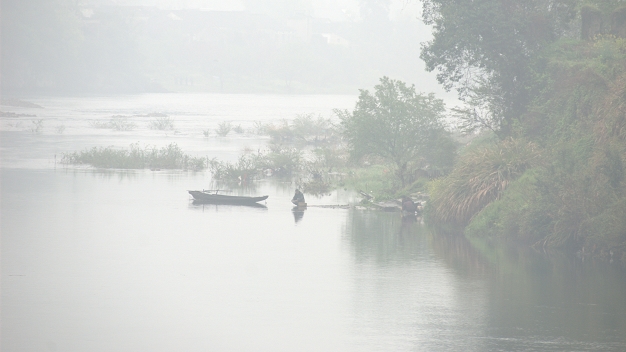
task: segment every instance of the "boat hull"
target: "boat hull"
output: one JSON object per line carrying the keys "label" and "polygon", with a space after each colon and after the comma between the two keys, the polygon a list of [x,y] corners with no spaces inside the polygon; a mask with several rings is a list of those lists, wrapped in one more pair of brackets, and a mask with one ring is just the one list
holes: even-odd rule
{"label": "boat hull", "polygon": [[240,204],[244,205],[253,204],[265,200],[269,197],[267,196],[252,197],[238,196],[223,195],[217,194],[212,194],[200,191],[188,191],[193,197],[195,201],[207,203],[218,204],[233,204],[235,205]]}

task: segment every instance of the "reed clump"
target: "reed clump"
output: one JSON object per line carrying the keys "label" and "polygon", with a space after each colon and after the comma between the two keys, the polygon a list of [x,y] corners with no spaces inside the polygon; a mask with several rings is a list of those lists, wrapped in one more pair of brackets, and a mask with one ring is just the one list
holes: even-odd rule
{"label": "reed clump", "polygon": [[39,133],[42,131],[43,127],[43,119],[39,119],[37,120],[31,120],[32,123],[31,130],[34,133]]}
{"label": "reed clump", "polygon": [[264,170],[272,170],[273,175],[288,176],[301,170],[303,162],[302,152],[299,149],[291,147],[286,147],[271,145],[269,151],[260,155],[258,159],[258,168]]}
{"label": "reed clump", "polygon": [[174,130],[174,119],[166,115],[157,115],[151,122],[150,120],[149,127],[150,129],[159,130]]}
{"label": "reed clump", "polygon": [[461,155],[455,168],[447,177],[436,180],[430,184],[431,206],[431,216],[436,222],[465,225],[488,204],[500,198],[509,184],[518,178],[538,161],[539,151],[535,144],[518,139],[510,138],[499,143],[486,146],[477,147]]}
{"label": "reed clump", "polygon": [[321,116],[315,116],[312,114],[299,114],[292,121],[284,120],[278,125],[269,124],[264,126],[256,126],[255,129],[269,135],[272,143],[279,144],[318,145],[336,143],[340,141],[340,135],[336,127],[330,119],[326,119]]}
{"label": "reed clump", "polygon": [[141,146],[138,142],[130,145],[130,149],[120,149],[112,146],[106,147],[95,147],[86,150],[63,154],[62,163],[78,165],[80,164],[89,165],[98,168],[137,169],[142,169],[146,168],[155,169],[180,169],[201,170],[206,168],[206,160],[203,158],[192,157],[184,153],[176,143],[172,143],[167,146],[160,148],[153,146]]}
{"label": "reed clump", "polygon": [[220,123],[219,123],[217,128],[215,130],[216,134],[221,137],[224,137],[228,135],[233,128],[232,125],[230,121],[224,121]]}
{"label": "reed clump", "polygon": [[208,168],[215,180],[227,182],[246,182],[252,180],[259,174],[258,161],[258,156],[251,154],[245,154],[240,156],[238,160],[234,163],[212,159],[208,163]]}
{"label": "reed clump", "polygon": [[89,121],[90,126],[94,128],[105,129],[110,129],[118,131],[128,131],[133,130],[138,126],[127,117],[125,116],[112,116],[109,120],[105,121],[93,120]]}
{"label": "reed clump", "polygon": [[295,148],[288,148],[273,146],[269,151],[256,153],[257,154],[248,153],[241,155],[235,163],[213,159],[208,162],[208,167],[214,179],[227,182],[242,182],[251,180],[265,174],[279,176],[289,176],[302,169],[303,162],[302,153]]}

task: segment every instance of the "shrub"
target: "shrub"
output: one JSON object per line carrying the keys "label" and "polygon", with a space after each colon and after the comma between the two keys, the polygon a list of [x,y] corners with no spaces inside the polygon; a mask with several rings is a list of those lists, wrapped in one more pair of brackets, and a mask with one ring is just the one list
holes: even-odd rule
{"label": "shrub", "polygon": [[232,126],[230,122],[228,121],[224,121],[220,123],[219,122],[218,127],[218,128],[214,129],[218,136],[224,137],[232,130]]}
{"label": "shrub", "polygon": [[39,133],[42,131],[43,127],[43,119],[39,119],[37,120],[31,120],[32,123],[31,130],[34,133]]}
{"label": "shrub", "polygon": [[472,237],[500,238],[504,237],[517,240],[530,245],[535,243],[543,238],[552,231],[552,220],[549,205],[537,186],[537,179],[541,177],[542,172],[538,169],[529,169],[518,179],[513,181],[501,198],[491,203],[476,215],[465,229],[465,234]]}
{"label": "shrub", "polygon": [[240,124],[235,126],[232,129],[235,133],[240,134],[244,133],[244,129],[243,128]]}
{"label": "shrub", "polygon": [[395,176],[390,167],[385,165],[374,165],[366,168],[354,169],[349,171],[345,179],[345,185],[352,189],[362,191],[372,195],[377,200],[386,200],[395,198],[395,180]]}
{"label": "shrub", "polygon": [[210,160],[208,164],[208,167],[214,179],[221,181],[232,182],[246,182],[254,178],[258,175],[258,165],[257,156],[250,154],[245,154],[239,157],[236,163],[225,162],[214,159]]}
{"label": "shrub", "polygon": [[252,126],[251,131],[252,134],[263,135],[267,135],[269,127],[271,127],[269,125],[265,124],[261,121],[254,121]]}
{"label": "shrub", "polygon": [[274,174],[282,176],[289,175],[301,169],[302,156],[302,152],[296,148],[286,148],[278,146],[272,146],[270,152],[263,155],[258,160],[260,168],[265,169],[270,169],[274,171]]}
{"label": "shrub", "polygon": [[433,204],[433,218],[438,222],[449,222],[462,225],[468,223],[472,217],[490,203],[500,198],[503,192],[509,184],[520,176],[537,161],[539,155],[537,147],[532,143],[512,139],[508,139],[497,144],[473,149],[461,156],[454,170],[447,177],[431,185],[431,197]]}
{"label": "shrub", "polygon": [[335,126],[330,119],[325,119],[320,116],[315,117],[311,114],[300,114],[295,117],[293,121],[283,120],[277,125],[272,125],[258,126],[257,129],[262,129],[264,133],[269,134],[272,143],[279,144],[285,144],[314,145],[327,144],[339,142],[340,137]]}
{"label": "shrub", "polygon": [[118,131],[128,131],[132,130],[136,128],[136,124],[129,120],[129,118],[125,116],[113,116],[107,121],[103,121],[91,120],[89,123],[91,127],[95,128],[108,129],[112,129]]}
{"label": "shrub", "polygon": [[149,123],[149,127],[150,129],[161,130],[173,130],[174,128],[174,122],[173,118],[171,118],[165,115],[166,116],[157,116]]}
{"label": "shrub", "polygon": [[200,158],[192,157],[184,153],[176,143],[172,143],[169,145],[160,149],[153,146],[149,146],[141,147],[139,143],[130,144],[129,150],[119,149],[112,146],[106,147],[94,147],[80,152],[66,153],[63,155],[62,162],[68,164],[85,164],[100,168],[138,169],[149,168],[182,169],[202,170],[206,167],[205,158]]}

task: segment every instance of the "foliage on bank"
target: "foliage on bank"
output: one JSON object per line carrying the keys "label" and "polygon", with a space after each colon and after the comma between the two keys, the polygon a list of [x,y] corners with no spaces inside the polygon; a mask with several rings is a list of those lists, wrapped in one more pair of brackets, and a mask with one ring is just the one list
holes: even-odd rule
{"label": "foliage on bank", "polygon": [[538,162],[539,152],[535,144],[510,138],[497,144],[492,144],[476,147],[462,155],[452,172],[446,177],[432,182],[430,191],[433,202],[434,218],[441,223],[454,223],[460,225],[466,224],[488,204],[500,198],[509,184],[516,180],[528,169]]}
{"label": "foliage on bank", "polygon": [[[449,176],[433,183],[431,219],[446,220],[469,225],[465,228],[466,235],[520,240],[536,247],[567,247],[582,251],[609,255],[626,252],[626,63],[626,38],[614,28],[611,33],[599,33],[589,38],[579,39],[578,35],[554,35],[527,54],[523,61],[526,72],[523,86],[524,104],[499,115],[505,119],[497,126],[499,139],[493,145],[483,148],[483,154],[474,151],[463,153]],[[495,165],[520,165],[509,172],[505,183],[501,177],[489,177],[498,169]],[[512,144],[532,146],[532,152],[496,153]],[[618,19],[623,15],[624,3],[619,1],[603,11]],[[499,70],[509,70],[504,66],[493,66],[491,74],[499,74]],[[535,152],[528,162],[517,163]],[[500,97],[508,97],[499,85]],[[516,102],[508,101],[504,106],[513,106]],[[586,7],[593,6],[594,2],[586,2]],[[477,16],[475,20],[490,21]],[[539,6],[532,11],[542,11]],[[435,4],[443,1],[428,1]]]}

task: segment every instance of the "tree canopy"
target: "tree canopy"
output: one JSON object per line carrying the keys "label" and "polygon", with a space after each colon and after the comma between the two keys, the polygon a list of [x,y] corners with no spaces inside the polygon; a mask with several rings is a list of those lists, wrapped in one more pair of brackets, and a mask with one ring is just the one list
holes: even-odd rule
{"label": "tree canopy", "polygon": [[[422,45],[421,57],[425,62],[429,71],[437,71],[438,80],[448,90],[456,88],[462,101],[472,101],[474,105],[470,112],[470,118],[487,117],[487,124],[495,128],[503,137],[509,134],[511,119],[524,112],[530,99],[529,90],[532,80],[532,66],[536,61],[538,53],[548,44],[555,41],[567,31],[569,22],[574,18],[577,0],[423,0],[423,21],[433,27],[433,39]],[[490,95],[499,95],[501,99],[486,102],[485,91]],[[473,115],[477,109],[484,112]]]}
{"label": "tree canopy", "polygon": [[435,98],[434,94],[425,94],[417,93],[414,85],[408,86],[404,82],[382,77],[373,94],[366,90],[360,90],[360,95],[354,111],[336,111],[340,118],[343,135],[355,160],[373,154],[393,163],[397,168],[397,175],[403,186],[410,180],[410,173],[419,167],[451,165],[454,153],[454,145],[444,127],[443,122],[445,107],[442,100]]}
{"label": "tree canopy", "polygon": [[[626,0],[426,0],[424,16],[435,28],[434,39],[425,45],[423,55],[431,70],[439,70],[439,80],[449,88],[456,87],[468,104],[455,112],[466,117],[462,127],[469,129],[492,129],[501,138],[477,138],[460,153],[453,171],[430,185],[430,219],[467,225],[464,232],[470,236],[505,237],[543,247],[568,247],[578,250],[598,248],[602,255],[616,250],[625,261],[626,233],[626,121],[624,113],[626,102]],[[571,29],[566,25],[573,17]]]}

